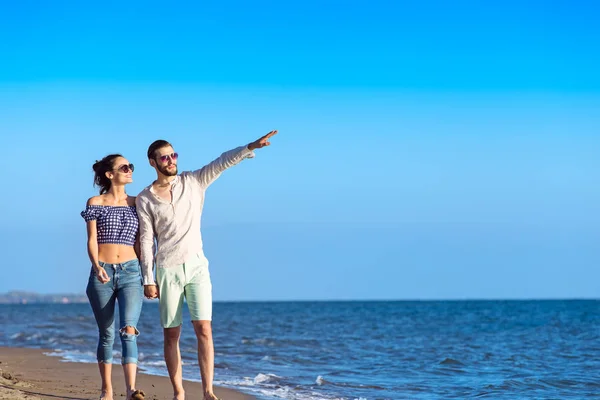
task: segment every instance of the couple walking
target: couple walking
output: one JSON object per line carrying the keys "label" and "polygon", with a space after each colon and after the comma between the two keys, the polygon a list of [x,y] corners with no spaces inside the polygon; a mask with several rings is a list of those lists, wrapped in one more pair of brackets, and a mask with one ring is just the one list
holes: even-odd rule
{"label": "couple walking", "polygon": [[133,164],[119,154],[108,155],[94,164],[95,184],[100,187],[100,195],[90,198],[82,215],[86,222],[88,238],[87,247],[92,266],[86,291],[99,329],[97,357],[102,384],[101,400],[114,400],[111,378],[113,345],[115,337],[115,305],[119,307],[119,333],[122,346],[122,359],[128,400],[144,400],[145,392],[136,389],[138,322],[144,297],[151,299],[158,298],[161,324],[164,332],[164,356],[176,400],[184,400],[179,340],[181,332],[183,300],[185,296],[198,344],[198,359],[205,400],[217,400],[213,391],[214,357],[211,322],[212,318],[212,288],[207,260],[203,252],[200,224],[206,188],[225,170],[254,155],[253,151],[269,145],[269,139],[278,132],[272,131],[254,142],[223,153],[220,157],[198,170],[178,174],[178,155],[168,141],[158,140],[149,145],[147,156],[150,164],[156,171],[157,179],[136,197],[126,195],[125,185],[132,182]]}

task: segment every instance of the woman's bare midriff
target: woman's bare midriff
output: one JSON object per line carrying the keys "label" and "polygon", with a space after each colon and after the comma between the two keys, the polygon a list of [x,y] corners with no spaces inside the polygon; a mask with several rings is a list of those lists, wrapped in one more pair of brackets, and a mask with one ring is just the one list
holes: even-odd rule
{"label": "woman's bare midriff", "polygon": [[98,244],[98,260],[105,263],[112,264],[118,264],[126,262],[137,258],[137,255],[135,251],[133,246],[130,246],[118,244]]}

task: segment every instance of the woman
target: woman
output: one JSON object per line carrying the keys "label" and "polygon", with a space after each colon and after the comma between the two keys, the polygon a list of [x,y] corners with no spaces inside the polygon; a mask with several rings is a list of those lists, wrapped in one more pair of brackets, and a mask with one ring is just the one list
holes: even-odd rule
{"label": "woman", "polygon": [[122,359],[128,400],[143,400],[145,395],[142,391],[135,389],[138,356],[137,339],[139,332],[136,327],[141,312],[143,297],[143,289],[137,250],[139,246],[137,242],[139,224],[135,206],[135,198],[126,194],[125,185],[131,183],[134,166],[118,153],[106,156],[92,166],[95,174],[94,182],[100,189],[100,195],[89,199],[86,208],[81,214],[87,224],[88,243],[87,247],[92,266],[86,292],[99,329],[99,340],[97,350],[97,357],[102,383],[101,400],[113,400],[113,391],[111,379],[113,342],[115,337],[114,316],[116,302],[119,308],[119,332],[122,345]]}

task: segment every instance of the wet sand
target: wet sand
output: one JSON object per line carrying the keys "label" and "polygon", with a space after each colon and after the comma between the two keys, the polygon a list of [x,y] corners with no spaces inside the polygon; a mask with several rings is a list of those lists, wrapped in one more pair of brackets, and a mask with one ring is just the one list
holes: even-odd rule
{"label": "wet sand", "polygon": [[[20,348],[0,347],[0,400],[98,400],[100,393],[100,382],[97,364],[64,362],[58,357],[54,357],[43,355],[51,350]],[[169,378],[138,373],[137,380],[137,388],[145,391],[147,400],[172,400],[172,388]],[[125,400],[125,393],[123,371],[119,364],[113,366],[113,377],[114,399]],[[222,388],[215,388],[215,394],[224,400],[252,400],[255,398],[230,389]],[[202,400],[202,388],[200,383],[185,381],[186,399]]]}

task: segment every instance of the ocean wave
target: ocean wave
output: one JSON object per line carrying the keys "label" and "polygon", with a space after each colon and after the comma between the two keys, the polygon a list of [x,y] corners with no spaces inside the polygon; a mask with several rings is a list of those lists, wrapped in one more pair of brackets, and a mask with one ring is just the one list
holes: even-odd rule
{"label": "ocean wave", "polygon": [[245,377],[241,379],[235,379],[223,380],[219,381],[221,385],[234,386],[239,386],[250,387],[267,384],[274,385],[280,383],[283,378],[279,376],[272,374],[267,374],[259,373],[253,378],[249,377]]}
{"label": "ocean wave", "polygon": [[253,381],[255,384],[266,383],[276,383],[282,378],[276,375],[272,374],[264,374],[260,373],[255,377],[254,377]]}
{"label": "ocean wave", "polygon": [[[295,338],[291,339],[281,338],[273,338],[269,337],[261,338],[256,338],[242,337],[240,342],[244,345],[254,345],[272,347],[283,347],[290,348],[288,347],[309,348],[323,348],[323,343],[317,339],[311,338]],[[331,351],[330,349],[324,348],[324,351]]]}
{"label": "ocean wave", "polygon": [[65,350],[58,349],[51,352],[43,353],[48,356],[58,357],[62,358],[62,361],[68,362],[97,363],[96,357],[96,353],[91,351]]}
{"label": "ocean wave", "polygon": [[[258,397],[273,399],[300,400],[349,400],[346,398],[342,398],[338,396],[326,394],[307,389],[303,389],[297,386],[287,385],[278,385],[273,383],[273,377],[266,374],[260,374],[253,378],[246,378],[242,380],[235,379],[231,380],[216,380],[215,384],[220,386],[227,387],[249,393]],[[360,400],[368,400],[363,398]]]}
{"label": "ocean wave", "polygon": [[276,339],[266,338],[253,339],[249,338],[242,338],[241,343],[245,345],[256,345],[271,346],[275,346],[277,343]]}
{"label": "ocean wave", "polygon": [[444,360],[440,362],[440,365],[454,365],[463,366],[465,365],[461,362],[457,360],[450,358],[445,358]]}
{"label": "ocean wave", "polygon": [[139,365],[145,367],[154,367],[158,366],[162,367],[166,367],[166,362],[163,360],[158,360],[156,361],[148,361],[140,362]]}
{"label": "ocean wave", "polygon": [[[281,387],[276,389],[264,388],[258,388],[252,391],[258,396],[263,396],[266,398],[273,398],[289,400],[347,400],[347,398],[343,398],[338,396],[326,394],[309,390],[304,391],[300,391],[296,388],[286,387]],[[366,400],[368,399],[361,398],[361,400]]]}
{"label": "ocean wave", "polygon": [[[315,391],[309,386],[304,387],[300,385],[295,385],[288,382],[287,378],[273,374],[258,373],[254,378],[248,377],[241,379],[235,379],[215,380],[216,385],[222,386],[244,391],[259,397],[292,400],[349,400],[350,398],[343,398],[335,395]],[[368,400],[365,398],[351,398],[357,400]],[[316,380],[323,379],[322,376],[318,376]]]}

